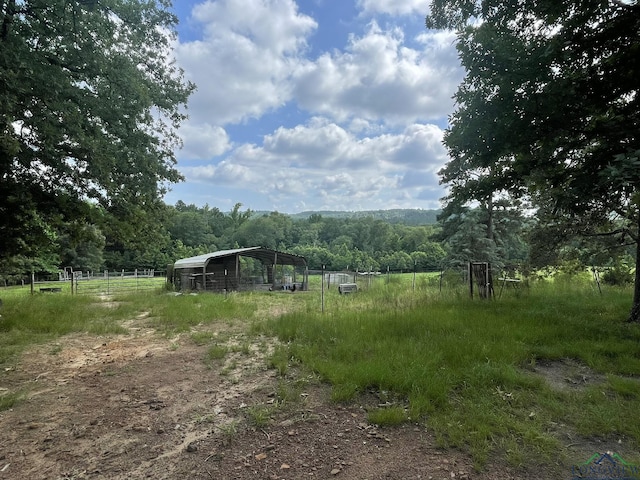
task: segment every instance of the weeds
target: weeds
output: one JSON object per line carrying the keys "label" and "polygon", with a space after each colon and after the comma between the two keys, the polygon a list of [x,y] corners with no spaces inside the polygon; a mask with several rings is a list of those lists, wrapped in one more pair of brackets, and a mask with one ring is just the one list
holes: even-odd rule
{"label": "weeds", "polygon": [[229,351],[228,347],[224,345],[214,344],[208,348],[205,358],[205,364],[210,367],[212,366],[215,361],[220,360],[225,358]]}
{"label": "weeds", "polygon": [[[232,344],[204,330],[218,322],[246,328],[249,335],[275,335],[282,343],[275,347],[267,362],[281,375],[275,405],[254,407],[247,411],[247,421],[255,426],[266,425],[275,409],[299,399],[303,388],[287,379],[292,368],[306,368],[332,384],[332,401],[351,401],[367,391],[388,392],[391,406],[369,411],[369,421],[388,426],[408,420],[426,425],[441,446],[465,449],[472,454],[479,468],[497,452],[516,465],[561,459],[565,449],[556,434],[559,423],[585,437],[622,436],[639,445],[640,375],[640,326],[625,323],[631,298],[629,289],[605,288],[601,296],[591,285],[572,283],[565,277],[531,283],[531,288],[504,292],[501,299],[493,301],[469,300],[465,290],[448,284],[440,291],[438,278],[409,276],[387,282],[381,277],[352,295],[338,295],[334,288],[326,293],[325,314],[320,313],[318,296],[311,292],[298,295],[259,294],[172,296],[162,294],[111,298],[108,307],[91,297],[62,295],[6,296],[0,326],[0,363],[12,362],[28,345],[50,341],[68,333],[85,332],[98,335],[124,333],[123,323],[148,312],[140,321],[168,336],[189,331],[193,342],[207,347],[204,362],[211,366],[231,353],[251,354],[250,342]],[[603,381],[572,390],[555,389],[537,370],[535,365],[567,359],[593,371]],[[217,427],[229,442],[236,431],[237,422]],[[0,408],[11,408],[21,395],[0,396]]]}
{"label": "weeds", "polygon": [[225,446],[231,443],[233,439],[237,434],[239,430],[239,420],[232,420],[228,422],[217,426],[217,427],[220,432],[222,436],[222,441]]}
{"label": "weeds", "polygon": [[6,393],[0,396],[0,412],[11,409],[13,406],[24,398],[24,394],[19,392],[14,392],[12,393]]}
{"label": "weeds", "polygon": [[[513,462],[543,460],[559,456],[562,449],[559,439],[551,433],[553,425],[565,422],[584,435],[623,434],[640,444],[640,429],[632,412],[640,407],[640,382],[631,377],[640,375],[640,358],[637,354],[640,326],[626,324],[630,295],[628,291],[610,288],[601,296],[588,287],[564,283],[561,279],[553,284],[544,281],[524,292],[504,294],[499,301],[472,301],[451,291],[441,295],[426,291],[417,295],[401,285],[380,283],[349,298],[330,300],[345,303],[328,314],[295,312],[267,322],[265,328],[288,345],[276,350],[270,362],[284,373],[292,357],[318,373],[333,385],[332,396],[333,401],[349,401],[371,388],[392,392],[407,402],[408,410],[393,408],[370,411],[370,421],[392,424],[408,419],[425,423],[434,433],[441,445],[468,449],[480,468],[496,450],[508,448]],[[541,376],[531,372],[531,363],[571,358],[599,373],[609,374],[606,386],[575,392],[554,391]]]}
{"label": "weeds", "polygon": [[195,415],[194,420],[195,424],[211,424],[215,423],[217,415],[214,413],[207,413],[205,414],[199,414]]}
{"label": "weeds", "polygon": [[380,408],[372,410],[368,412],[368,421],[379,426],[392,426],[399,425],[406,422],[408,418],[405,409],[402,407],[391,407],[387,408]]}
{"label": "weeds", "polygon": [[215,333],[211,332],[203,331],[195,332],[190,334],[190,338],[196,345],[201,346],[211,343],[216,337]]}
{"label": "weeds", "polygon": [[284,376],[288,372],[290,356],[288,346],[278,345],[274,350],[271,356],[269,357],[267,365],[268,367],[276,370],[280,376]]}
{"label": "weeds", "polygon": [[257,428],[262,428],[266,426],[270,423],[273,410],[273,407],[264,405],[259,405],[255,406],[249,407],[246,410],[247,419],[250,425]]}

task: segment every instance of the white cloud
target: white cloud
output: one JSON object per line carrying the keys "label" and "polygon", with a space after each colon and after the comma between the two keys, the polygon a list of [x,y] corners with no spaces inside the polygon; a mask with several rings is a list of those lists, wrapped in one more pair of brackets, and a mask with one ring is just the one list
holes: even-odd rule
{"label": "white cloud", "polygon": [[[393,21],[406,21],[397,16],[421,14],[427,3],[410,0],[357,0],[357,7],[372,18],[382,14],[399,18],[385,18],[389,26],[381,29],[375,21],[362,26],[363,15],[346,21],[356,32],[336,43],[326,37],[328,29],[319,29],[315,19],[300,12],[295,0],[209,0],[192,8],[190,24],[200,37],[176,45],[176,56],[189,79],[199,86],[189,105],[190,119],[181,130],[185,148],[178,154],[180,171],[188,178],[184,188],[190,196],[200,192],[199,199],[212,197],[246,203],[248,197],[259,203],[247,207],[293,212],[305,209],[337,209],[438,208],[443,189],[438,183],[437,172],[448,159],[442,143],[442,125],[453,108],[452,97],[465,72],[459,66],[454,32],[424,30],[422,26],[394,26]],[[309,43],[318,39],[323,52],[311,59]]]}
{"label": "white cloud", "polygon": [[265,137],[262,145],[241,145],[216,165],[182,168],[189,181],[236,188],[248,188],[269,198],[273,205],[282,211],[290,211],[292,199],[303,199],[305,205],[312,205],[316,208],[344,209],[346,200],[361,209],[378,208],[415,207],[424,190],[437,188],[438,181],[436,173],[444,163],[446,155],[441,143],[442,131],[435,125],[413,124],[400,133],[360,138],[327,119],[314,118],[307,124],[288,129],[280,127],[272,134]]}
{"label": "white cloud", "polygon": [[320,119],[313,119],[309,125],[299,125],[291,129],[287,129],[282,127],[278,128],[274,134],[266,136],[263,143],[263,148],[269,155],[292,164],[311,166],[320,166],[329,167],[337,159],[347,154],[350,146],[354,144],[354,137],[340,126],[332,123],[324,122]]}
{"label": "white cloud", "polygon": [[374,22],[363,37],[352,36],[345,52],[325,53],[313,63],[302,64],[295,76],[296,80],[294,91],[298,103],[307,110],[320,113],[340,121],[355,117],[371,120],[380,120],[389,123],[400,123],[441,118],[452,110],[453,103],[451,98],[463,75],[453,42],[447,43],[445,39],[452,38],[440,32],[420,35],[419,39],[424,48],[419,50],[406,47],[402,30],[394,29],[384,31]]}
{"label": "white cloud", "polygon": [[213,126],[207,123],[196,124],[188,122],[181,127],[180,132],[184,145],[182,151],[178,153],[178,158],[184,158],[202,160],[207,160],[225,153],[230,150],[231,146],[230,138],[225,130],[218,126]]}
{"label": "white cloud", "polygon": [[190,101],[190,115],[192,119],[216,124],[235,123],[252,117],[258,118],[267,111],[278,108],[289,100],[290,92],[285,82],[304,60],[302,55],[307,45],[307,38],[318,26],[311,17],[299,13],[296,3],[291,0],[219,0],[205,2],[193,8],[191,22],[200,25],[203,33],[202,39],[178,44],[176,48],[176,56],[187,75],[199,88]]}
{"label": "white cloud", "polygon": [[429,0],[358,0],[357,3],[358,7],[362,9],[364,13],[373,14],[407,15],[420,15],[424,16],[428,13]]}

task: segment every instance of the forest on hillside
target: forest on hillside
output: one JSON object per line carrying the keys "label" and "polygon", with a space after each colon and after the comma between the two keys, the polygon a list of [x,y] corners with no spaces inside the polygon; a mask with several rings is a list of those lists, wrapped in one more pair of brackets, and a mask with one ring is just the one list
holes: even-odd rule
{"label": "forest on hillside", "polygon": [[92,216],[98,220],[94,224],[72,222],[61,224],[50,247],[34,258],[16,255],[0,262],[0,278],[6,285],[18,281],[33,271],[39,278],[56,277],[59,269],[70,268],[86,272],[144,269],[164,270],[178,259],[221,250],[254,246],[260,246],[305,256],[310,269],[351,270],[432,271],[463,266],[470,261],[489,261],[498,268],[517,265],[520,270],[560,265],[575,269],[579,265],[618,266],[628,274],[632,256],[622,248],[610,248],[603,239],[591,240],[568,237],[542,226],[513,206],[497,204],[489,216],[487,209],[463,207],[444,211],[406,210],[359,212],[311,212],[295,215],[272,212],[254,212],[237,203],[231,211],[224,212],[215,207],[188,205],[181,201],[173,206],[166,205],[153,211],[153,220],[147,218],[143,228],[111,221],[100,223],[99,211]]}
{"label": "forest on hillside", "polygon": [[305,256],[311,269],[325,267],[334,270],[383,268],[433,270],[441,267],[446,256],[445,248],[437,238],[437,210],[405,210],[358,212],[308,212],[292,215],[275,212],[256,212],[246,209],[238,202],[231,211],[224,212],[215,207],[188,205],[180,201],[176,205],[157,208],[152,212],[153,220],[146,218],[142,229],[124,222],[102,221],[99,209],[92,216],[98,220],[92,224],[69,223],[60,225],[50,248],[34,259],[18,255],[0,262],[0,278],[7,282],[20,278],[32,271],[42,276],[53,274],[64,268],[83,271],[153,269],[162,271],[179,259],[219,250],[255,246],[275,249]]}

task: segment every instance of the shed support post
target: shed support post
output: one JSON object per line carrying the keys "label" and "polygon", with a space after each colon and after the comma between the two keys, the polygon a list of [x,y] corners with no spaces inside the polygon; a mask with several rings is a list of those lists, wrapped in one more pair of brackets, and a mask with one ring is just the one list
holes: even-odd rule
{"label": "shed support post", "polygon": [[276,291],[276,280],[277,270],[277,266],[278,256],[276,251],[274,254],[273,273],[273,277],[272,290]]}
{"label": "shed support post", "polygon": [[240,289],[240,285],[239,266],[239,254],[235,254],[235,274],[236,290],[239,291]]}

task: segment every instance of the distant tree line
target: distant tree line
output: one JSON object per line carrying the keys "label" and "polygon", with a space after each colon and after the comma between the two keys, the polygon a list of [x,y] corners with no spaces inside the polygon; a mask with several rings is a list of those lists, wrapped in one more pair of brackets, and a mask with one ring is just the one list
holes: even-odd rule
{"label": "distant tree line", "polygon": [[351,217],[345,212],[325,212],[294,216],[275,212],[252,212],[238,203],[228,213],[207,205],[200,207],[180,201],[173,206],[162,204],[151,210],[136,224],[104,214],[99,207],[88,205],[95,223],[67,222],[51,233],[53,240],[47,248],[39,247],[40,256],[31,257],[19,254],[0,258],[0,279],[9,282],[21,278],[33,271],[41,277],[67,267],[83,271],[150,269],[163,270],[178,259],[215,251],[252,246],[260,246],[302,255],[306,258],[310,269],[374,271],[433,271],[452,268],[461,269],[470,261],[488,261],[497,269],[517,265],[521,272],[560,266],[566,270],[575,271],[586,266],[606,266],[611,283],[623,283],[631,280],[630,270],[633,263],[633,250],[627,245],[615,244],[610,237],[588,237],[572,235],[557,222],[541,222],[538,217],[526,216],[522,205],[505,201],[495,201],[490,211],[483,205],[469,207],[450,202],[443,211],[432,211],[434,223],[418,225],[410,224],[416,217],[416,210],[405,210],[407,221],[402,220],[402,210],[395,211],[391,222],[382,212],[358,213]]}
{"label": "distant tree line", "polygon": [[[40,255],[34,257],[17,254],[0,259],[0,274],[4,279],[23,276],[32,270],[40,274],[53,273],[68,266],[76,270],[93,271],[147,268],[163,270],[178,259],[215,251],[252,246],[260,246],[293,253],[305,256],[311,269],[325,268],[335,270],[352,269],[433,270],[441,268],[448,256],[441,241],[436,238],[440,229],[437,224],[419,225],[402,223],[402,211],[394,211],[392,221],[375,217],[390,215],[385,212],[375,212],[365,217],[359,212],[350,217],[344,212],[326,212],[327,216],[311,212],[307,215],[293,216],[276,212],[254,212],[242,209],[240,202],[228,213],[207,205],[200,207],[179,201],[175,206],[157,206],[137,223],[103,214],[100,207],[88,205],[95,223],[72,222],[59,225],[48,248],[39,248]],[[405,210],[406,222],[416,222],[417,211]],[[430,214],[434,223],[437,212],[433,210]]]}

